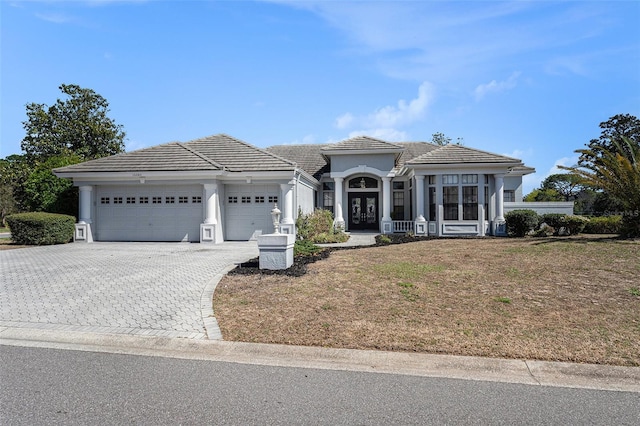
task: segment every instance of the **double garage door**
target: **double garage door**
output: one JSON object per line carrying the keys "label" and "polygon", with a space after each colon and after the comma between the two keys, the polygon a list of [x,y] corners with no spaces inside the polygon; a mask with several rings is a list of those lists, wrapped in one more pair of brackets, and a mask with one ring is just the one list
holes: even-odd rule
{"label": "double garage door", "polygon": [[94,228],[94,238],[101,241],[170,241],[174,242],[185,241],[199,241],[199,230],[204,216],[202,194],[202,185],[160,186],[145,185],[128,187],[124,186],[115,187],[105,186],[98,186],[96,193],[96,222]]}
{"label": "double garage door", "polygon": [[[166,241],[175,242],[186,241],[195,242],[199,241],[200,224],[204,221],[203,185],[181,185],[169,186],[137,185],[128,187],[124,186],[98,186],[96,192],[96,218],[93,228],[94,238],[99,241]],[[258,185],[225,185],[224,200],[220,198],[220,204],[224,203],[224,240],[249,240],[260,234],[273,232],[271,210],[279,200],[279,185]]]}

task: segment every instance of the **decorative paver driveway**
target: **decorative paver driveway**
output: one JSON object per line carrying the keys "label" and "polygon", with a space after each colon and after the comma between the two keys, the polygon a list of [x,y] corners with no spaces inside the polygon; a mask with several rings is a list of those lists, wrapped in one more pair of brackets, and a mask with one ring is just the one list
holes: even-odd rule
{"label": "decorative paver driveway", "polygon": [[143,334],[171,337],[206,338],[220,338],[211,305],[213,291],[221,275],[232,265],[259,255],[255,242],[227,242],[215,245],[180,243],[115,243],[99,242],[88,244],[80,243],[0,251],[0,327],[25,327],[110,333]]}

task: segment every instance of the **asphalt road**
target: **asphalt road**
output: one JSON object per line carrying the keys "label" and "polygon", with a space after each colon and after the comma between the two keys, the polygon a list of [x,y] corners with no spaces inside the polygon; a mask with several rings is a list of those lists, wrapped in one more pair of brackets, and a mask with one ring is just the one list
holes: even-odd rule
{"label": "asphalt road", "polygon": [[208,361],[0,345],[0,423],[9,425],[72,424],[331,424],[483,424],[573,424],[640,425],[640,393],[552,387],[400,375],[269,366]]}

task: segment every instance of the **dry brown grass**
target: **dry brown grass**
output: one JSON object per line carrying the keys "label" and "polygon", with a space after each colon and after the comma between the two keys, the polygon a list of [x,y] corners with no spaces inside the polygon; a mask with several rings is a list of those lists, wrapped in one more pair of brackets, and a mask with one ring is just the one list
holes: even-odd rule
{"label": "dry brown grass", "polygon": [[529,239],[445,239],[333,252],[329,258],[310,265],[308,274],[300,278],[260,275],[223,277],[214,295],[214,311],[226,340],[349,348],[389,350],[640,366],[640,297],[634,294],[640,285],[640,243],[595,236],[569,238]]}

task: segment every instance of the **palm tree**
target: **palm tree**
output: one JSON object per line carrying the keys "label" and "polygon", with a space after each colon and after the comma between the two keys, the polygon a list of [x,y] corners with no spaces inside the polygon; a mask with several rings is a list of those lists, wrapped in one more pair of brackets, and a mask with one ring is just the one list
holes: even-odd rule
{"label": "palm tree", "polygon": [[596,151],[592,148],[574,151],[589,160],[583,163],[581,167],[561,167],[578,175],[585,184],[601,189],[620,202],[624,209],[623,213],[623,235],[629,237],[640,237],[640,144],[623,136],[621,140],[613,141],[616,149],[611,151],[601,150]]}

